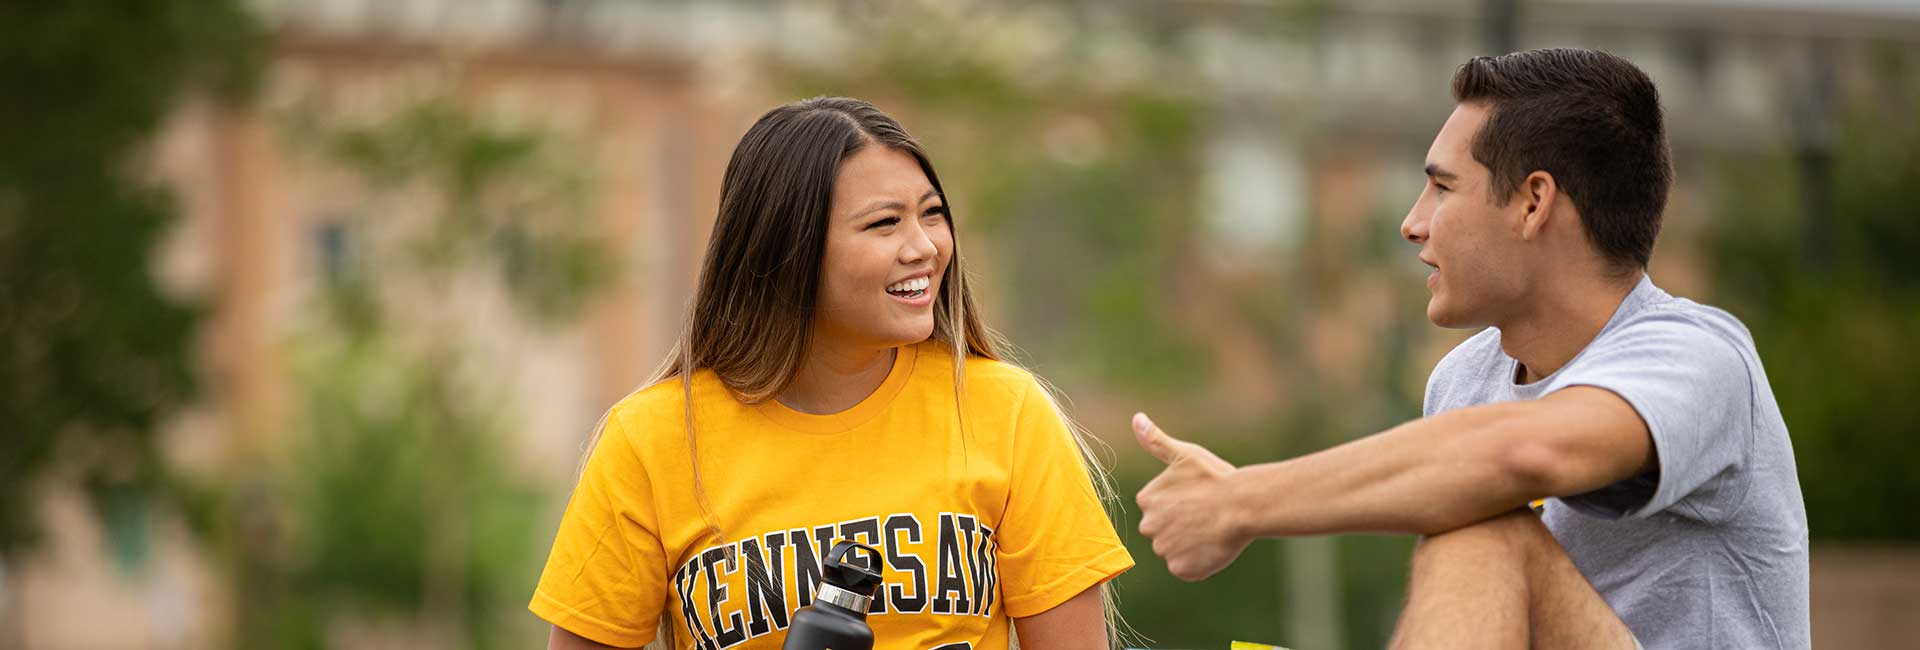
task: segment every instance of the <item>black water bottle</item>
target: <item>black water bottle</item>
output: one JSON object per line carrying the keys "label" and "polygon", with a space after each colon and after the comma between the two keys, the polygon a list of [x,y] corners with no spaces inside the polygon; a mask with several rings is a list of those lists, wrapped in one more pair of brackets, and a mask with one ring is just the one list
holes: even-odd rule
{"label": "black water bottle", "polygon": [[[782,650],[871,650],[874,642],[873,632],[866,622],[866,615],[872,595],[883,579],[877,567],[878,552],[869,547],[849,541],[842,541],[833,546],[823,565],[823,579],[814,603],[795,612]],[[849,561],[847,554],[855,548],[865,551],[865,557],[876,561],[871,563]]]}

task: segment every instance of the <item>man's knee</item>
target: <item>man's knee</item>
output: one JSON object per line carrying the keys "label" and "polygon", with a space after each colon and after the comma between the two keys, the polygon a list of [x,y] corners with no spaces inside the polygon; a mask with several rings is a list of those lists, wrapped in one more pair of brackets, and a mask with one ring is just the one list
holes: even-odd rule
{"label": "man's knee", "polygon": [[1475,561],[1484,561],[1489,558],[1508,558],[1518,563],[1534,559],[1537,553],[1548,549],[1545,545],[1551,545],[1551,550],[1559,551],[1557,542],[1535,514],[1528,510],[1518,509],[1480,522],[1447,532],[1422,537],[1414,552],[1415,565],[1425,562],[1444,561],[1449,557],[1471,558]]}
{"label": "man's knee", "polygon": [[[1479,618],[1500,620],[1503,614],[1519,618],[1529,638],[1522,644],[1548,648],[1573,647],[1634,647],[1631,633],[1582,575],[1539,517],[1529,510],[1516,510],[1466,527],[1422,538],[1413,553],[1413,579],[1410,585],[1410,609],[1415,602],[1440,602],[1449,609],[1472,599]],[[1422,634],[1434,631],[1429,627],[1395,637],[1404,647],[1421,647]],[[1497,625],[1474,633],[1497,634],[1501,627]],[[1513,609],[1501,610],[1502,603]]]}

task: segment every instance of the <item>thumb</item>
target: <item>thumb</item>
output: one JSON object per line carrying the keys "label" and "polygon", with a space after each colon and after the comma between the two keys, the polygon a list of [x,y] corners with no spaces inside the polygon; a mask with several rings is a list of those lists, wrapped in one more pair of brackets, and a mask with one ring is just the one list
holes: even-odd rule
{"label": "thumb", "polygon": [[1176,444],[1175,440],[1160,429],[1143,413],[1136,413],[1131,423],[1137,442],[1147,451],[1162,462],[1170,465],[1181,460],[1182,454]]}

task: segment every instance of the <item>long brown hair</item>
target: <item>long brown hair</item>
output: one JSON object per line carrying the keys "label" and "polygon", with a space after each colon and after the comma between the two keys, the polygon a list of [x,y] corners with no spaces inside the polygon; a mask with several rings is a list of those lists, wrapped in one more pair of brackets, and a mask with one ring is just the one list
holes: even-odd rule
{"label": "long brown hair", "polygon": [[[742,402],[757,403],[774,398],[792,382],[808,352],[824,255],[832,192],[841,163],[866,146],[883,146],[911,154],[947,207],[949,228],[957,222],[936,171],[918,142],[895,120],[868,102],[844,97],[819,97],[778,106],[762,116],[742,137],[725,169],[718,212],[684,329],[660,367],[641,389],[679,378],[685,397],[686,436],[691,458],[696,504],[715,542],[726,540],[704,490],[692,393],[693,374],[708,369]],[[965,360],[970,356],[1004,361],[1005,341],[979,321],[957,235],[939,293],[935,298],[933,339],[946,343],[952,351],[956,405],[963,404]],[[1117,503],[1109,475],[1087,448],[1091,438],[1067,419],[1097,492],[1108,505]],[[1114,627],[1118,621],[1108,585],[1102,585],[1111,641],[1119,641]],[[606,425],[604,415],[586,449],[589,455]],[[662,640],[670,638],[672,625],[662,622]],[[965,421],[956,408],[964,439]]]}

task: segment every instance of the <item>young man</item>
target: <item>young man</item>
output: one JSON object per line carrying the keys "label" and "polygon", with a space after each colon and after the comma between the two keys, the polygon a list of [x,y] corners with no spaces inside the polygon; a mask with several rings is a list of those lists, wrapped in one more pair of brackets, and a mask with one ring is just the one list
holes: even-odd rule
{"label": "young man", "polygon": [[[1457,106],[1433,142],[1426,161],[1427,184],[1401,227],[1430,267],[1428,319],[1445,328],[1486,328],[1444,357],[1429,380],[1423,418],[1328,450],[1279,462],[1235,468],[1198,445],[1171,438],[1141,414],[1133,419],[1137,439],[1169,467],[1139,493],[1140,528],[1177,577],[1198,581],[1226,567],[1254,538],[1357,532],[1400,532],[1424,535],[1414,554],[1408,599],[1393,644],[1395,648],[1809,648],[1807,524],[1789,438],[1748,331],[1728,313],[1666,294],[1645,276],[1672,176],[1658,95],[1648,76],[1624,60],[1596,51],[1556,49],[1474,58],[1452,80]],[[1526,504],[1544,498],[1544,511],[1536,515]]]}

